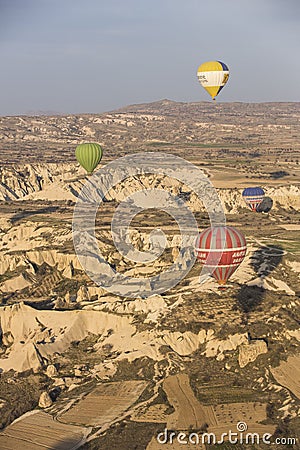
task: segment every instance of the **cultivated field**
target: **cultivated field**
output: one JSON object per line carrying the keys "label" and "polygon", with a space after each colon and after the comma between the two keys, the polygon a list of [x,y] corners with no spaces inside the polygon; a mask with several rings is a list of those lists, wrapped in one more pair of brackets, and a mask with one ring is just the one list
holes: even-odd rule
{"label": "cultivated field", "polygon": [[52,416],[46,413],[37,410],[36,412],[28,415],[20,420],[15,422],[5,429],[4,433],[0,433],[0,446],[1,450],[39,450],[44,449],[67,450],[76,450],[82,445],[89,430],[71,425],[62,424],[54,420]]}
{"label": "cultivated field", "polygon": [[125,382],[105,383],[101,384],[90,393],[83,399],[79,401],[76,405],[71,407],[68,411],[59,416],[59,421],[65,423],[79,424],[87,426],[101,427],[111,422],[118,417],[130,407],[137,400],[144,390],[147,384],[142,381],[123,381]]}

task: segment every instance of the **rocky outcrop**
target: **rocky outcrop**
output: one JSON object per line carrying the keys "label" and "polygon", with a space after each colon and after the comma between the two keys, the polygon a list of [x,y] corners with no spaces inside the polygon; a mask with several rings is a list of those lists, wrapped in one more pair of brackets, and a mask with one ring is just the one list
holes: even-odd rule
{"label": "rocky outcrop", "polygon": [[237,333],[233,335],[228,335],[227,339],[222,340],[216,338],[210,339],[206,346],[205,355],[207,357],[217,357],[219,360],[223,358],[224,352],[236,350],[239,346],[248,342],[248,334],[246,333],[241,334]]}
{"label": "rocky outcrop", "polygon": [[46,370],[46,374],[49,378],[53,378],[58,376],[58,372],[56,366],[52,364],[51,364],[47,366]]}
{"label": "rocky outcrop", "polygon": [[84,309],[103,310],[113,312],[119,314],[128,314],[143,313],[147,314],[156,312],[157,316],[167,310],[167,302],[162,296],[158,295],[153,295],[145,299],[125,300],[114,297],[99,297],[97,302],[90,305],[84,306]]}
{"label": "rocky outcrop", "polygon": [[[84,171],[75,164],[62,164],[28,165],[2,168],[0,172],[0,199],[5,201],[26,199],[65,200],[76,200],[84,184]],[[182,186],[177,180],[162,176],[151,176],[143,175],[138,178],[130,177],[123,182],[111,188],[106,196],[107,200],[121,201],[130,194],[142,189],[161,188],[169,191],[176,195],[182,195]],[[267,196],[273,200],[273,208],[300,209],[300,187],[295,185],[272,188],[264,187]],[[226,213],[237,213],[240,209],[246,207],[241,195],[242,189],[218,189],[218,193],[223,204]],[[194,193],[189,191],[188,187],[184,188],[185,197],[190,197],[186,204],[193,210],[204,210],[204,206]],[[109,185],[118,174],[103,180],[104,185]]]}
{"label": "rocky outcrop", "polygon": [[39,400],[38,406],[41,408],[46,408],[51,406],[53,402],[49,394],[45,391],[41,393]]}
{"label": "rocky outcrop", "polygon": [[110,361],[105,363],[96,364],[92,370],[91,371],[92,375],[97,378],[103,380],[108,380],[112,377],[114,376],[117,371],[117,367],[115,363]]}
{"label": "rocky outcrop", "polygon": [[[168,346],[179,355],[184,356],[190,355],[195,351],[204,346],[203,354],[207,357],[223,357],[226,352],[232,351],[247,341],[247,334],[241,334],[229,335],[227,339],[222,340],[215,337],[213,330],[202,330],[197,334],[187,331],[183,333],[175,331],[160,330],[155,327],[151,329],[139,332],[133,322],[134,316],[116,314],[94,310],[53,311],[45,310],[36,310],[21,303],[15,305],[0,308],[0,325],[3,337],[3,342],[7,347],[5,354],[0,359],[0,370],[7,371],[12,369],[19,372],[31,369],[38,371],[46,367],[52,359],[54,354],[63,354],[69,347],[71,342],[84,340],[90,333],[98,337],[97,343],[93,346],[94,350],[102,353],[104,347],[109,347],[111,351],[119,353],[115,361],[126,358],[130,361],[146,356],[158,361],[164,358],[161,346]],[[151,312],[153,307],[159,303],[167,311],[167,305],[160,296],[155,296],[149,303],[145,302],[145,309],[151,314],[157,311]],[[114,371],[114,367],[106,365],[99,367],[99,377],[108,376]],[[143,300],[132,301],[132,314],[138,310],[142,312]],[[49,364],[45,372],[51,378],[57,376],[56,368]]]}
{"label": "rocky outcrop", "polygon": [[239,347],[239,357],[238,361],[241,368],[245,367],[248,364],[255,361],[258,356],[260,355],[268,352],[267,343],[263,340],[253,340],[249,342],[244,344]]}
{"label": "rocky outcrop", "polygon": [[77,302],[81,302],[88,301],[89,299],[89,295],[87,287],[83,285],[81,285],[77,293],[76,303]]}
{"label": "rocky outcrop", "polygon": [[198,349],[200,345],[204,343],[209,337],[205,330],[201,330],[197,335],[193,333],[188,331],[184,333],[176,332],[166,332],[162,338],[164,344],[169,346],[177,353],[182,356],[186,356],[189,355]]}
{"label": "rocky outcrop", "polygon": [[11,278],[0,285],[0,291],[5,292],[13,292],[24,289],[32,284],[25,276],[24,274],[21,274],[17,276],[12,278]]}
{"label": "rocky outcrop", "polygon": [[81,341],[90,334],[102,336],[106,334],[109,329],[116,334],[118,340],[120,335],[129,336],[135,332],[135,328],[131,323],[132,319],[98,311],[38,311],[22,303],[11,306],[0,308],[0,327],[3,335],[11,334],[9,345],[4,356],[0,360],[0,368],[3,371],[14,370],[20,372],[31,369],[40,370],[54,353],[63,353],[70,345],[74,341]]}

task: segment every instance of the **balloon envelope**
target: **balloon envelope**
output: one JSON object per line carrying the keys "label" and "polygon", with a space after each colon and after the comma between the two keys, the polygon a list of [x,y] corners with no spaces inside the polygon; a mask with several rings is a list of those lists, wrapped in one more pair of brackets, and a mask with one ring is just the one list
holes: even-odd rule
{"label": "balloon envelope", "polygon": [[229,77],[229,69],[226,64],[220,61],[210,61],[202,64],[198,67],[197,74],[198,80],[203,87],[209,94],[213,100],[218,95],[227,82]]}
{"label": "balloon envelope", "polygon": [[249,208],[253,211],[257,211],[259,206],[262,202],[264,198],[265,194],[264,190],[260,187],[248,187],[243,190],[242,195],[245,202]]}
{"label": "balloon envelope", "polygon": [[205,267],[211,271],[211,275],[217,280],[220,285],[224,285],[230,277],[240,265],[244,258],[246,253],[246,241],[244,235],[234,227],[228,226],[216,226],[205,229],[199,236],[196,241],[196,246],[197,258]]}
{"label": "balloon envelope", "polygon": [[88,173],[92,173],[93,171],[99,163],[101,159],[103,154],[102,149],[100,145],[96,143],[84,143],[80,144],[76,147],[75,154],[76,158],[79,163]]}

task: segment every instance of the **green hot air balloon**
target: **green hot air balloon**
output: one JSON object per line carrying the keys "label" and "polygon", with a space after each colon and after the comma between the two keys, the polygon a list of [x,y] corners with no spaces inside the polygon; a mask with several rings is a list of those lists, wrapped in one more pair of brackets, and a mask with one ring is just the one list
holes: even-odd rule
{"label": "green hot air balloon", "polygon": [[85,143],[79,144],[76,148],[75,155],[77,160],[82,167],[90,174],[91,174],[99,163],[101,159],[103,154],[102,149],[100,145],[96,143]]}

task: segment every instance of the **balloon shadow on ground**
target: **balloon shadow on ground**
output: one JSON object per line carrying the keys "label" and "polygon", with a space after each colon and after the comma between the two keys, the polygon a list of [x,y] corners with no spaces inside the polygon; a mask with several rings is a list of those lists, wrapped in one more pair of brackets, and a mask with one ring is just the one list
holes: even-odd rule
{"label": "balloon shadow on ground", "polygon": [[269,197],[264,197],[264,198],[260,204],[258,206],[256,210],[256,211],[260,213],[263,212],[267,213],[272,209],[273,205],[273,200]]}
{"label": "balloon shadow on ground", "polygon": [[240,307],[244,313],[248,313],[257,309],[261,304],[265,298],[264,279],[281,263],[284,251],[280,245],[273,245],[269,246],[265,246],[260,248],[253,253],[250,264],[257,276],[257,284],[249,285],[244,285],[239,292],[237,296],[237,300]]}

